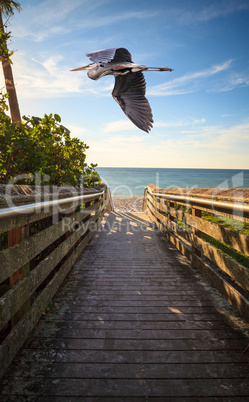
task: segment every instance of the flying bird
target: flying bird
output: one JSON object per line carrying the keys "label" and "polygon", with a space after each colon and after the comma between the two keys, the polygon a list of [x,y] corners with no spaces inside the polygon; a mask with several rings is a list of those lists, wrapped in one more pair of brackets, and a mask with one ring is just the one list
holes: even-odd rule
{"label": "flying bird", "polygon": [[143,71],[173,71],[173,69],[166,67],[148,67],[144,65],[140,65],[133,63],[130,52],[124,48],[113,48],[87,53],[85,54],[93,63],[86,66],[70,70],[72,71],[89,70],[87,74],[89,78],[96,80],[107,75],[114,75],[115,79],[115,83],[112,95],[128,118],[140,129],[146,132],[150,131],[153,125],[153,118],[151,108],[148,101],[145,96],[146,88],[146,84]]}

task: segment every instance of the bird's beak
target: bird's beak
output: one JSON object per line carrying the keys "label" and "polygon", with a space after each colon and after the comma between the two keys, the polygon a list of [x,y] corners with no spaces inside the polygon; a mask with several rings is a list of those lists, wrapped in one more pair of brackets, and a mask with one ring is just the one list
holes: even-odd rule
{"label": "bird's beak", "polygon": [[71,71],[75,71],[86,70],[90,70],[92,65],[93,64],[89,64],[89,65],[82,67],[70,70]]}

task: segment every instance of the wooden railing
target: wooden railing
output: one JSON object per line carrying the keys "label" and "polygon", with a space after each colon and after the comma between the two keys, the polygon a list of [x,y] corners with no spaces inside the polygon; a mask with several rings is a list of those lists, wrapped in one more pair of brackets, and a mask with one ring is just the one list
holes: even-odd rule
{"label": "wooden railing", "polygon": [[[73,195],[66,190],[61,196],[47,194],[40,197],[43,201],[32,203],[33,197],[23,196],[2,197],[2,207],[6,203],[7,207],[0,209],[0,238],[1,242],[0,261],[0,333],[1,337],[0,354],[0,375],[2,375],[22,345],[27,341],[34,326],[42,314],[50,304],[54,295],[72,267],[79,255],[86,246],[97,229],[102,216],[108,207],[109,201],[108,190],[106,186],[100,186],[94,189],[85,189],[83,193],[75,190]],[[27,189],[22,187],[22,192],[30,193]],[[25,205],[25,201],[31,203]]]}
{"label": "wooden railing", "polygon": [[144,201],[144,208],[157,227],[180,252],[188,258],[194,268],[200,271],[227,299],[238,311],[242,317],[249,321],[249,236],[241,230],[236,230],[233,226],[237,224],[239,229],[243,228],[244,223],[249,224],[249,189],[222,190],[218,189],[174,189],[164,190],[150,184],[145,190]]}

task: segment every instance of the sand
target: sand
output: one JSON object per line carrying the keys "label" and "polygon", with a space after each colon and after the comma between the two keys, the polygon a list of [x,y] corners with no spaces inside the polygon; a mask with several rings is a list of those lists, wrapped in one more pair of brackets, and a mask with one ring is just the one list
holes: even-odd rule
{"label": "sand", "polygon": [[113,204],[114,208],[115,211],[130,212],[142,212],[143,201],[143,197],[133,196],[135,197],[129,196],[113,196],[112,199]]}

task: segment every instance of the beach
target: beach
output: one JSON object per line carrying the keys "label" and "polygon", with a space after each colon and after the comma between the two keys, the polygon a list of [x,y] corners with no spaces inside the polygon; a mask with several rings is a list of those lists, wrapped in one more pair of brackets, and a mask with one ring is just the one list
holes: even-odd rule
{"label": "beach", "polygon": [[112,196],[112,201],[114,208],[115,211],[128,212],[142,212],[143,201],[143,197],[133,196]]}

